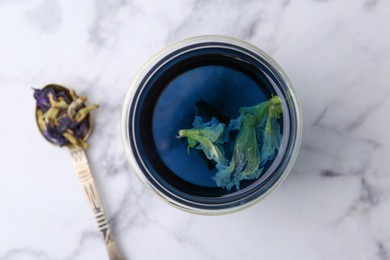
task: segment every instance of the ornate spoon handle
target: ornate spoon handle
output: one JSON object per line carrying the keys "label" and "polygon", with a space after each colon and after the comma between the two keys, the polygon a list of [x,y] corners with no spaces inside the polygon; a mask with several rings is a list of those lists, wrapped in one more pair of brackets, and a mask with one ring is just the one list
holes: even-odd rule
{"label": "ornate spoon handle", "polygon": [[117,247],[112,237],[108,222],[106,217],[104,213],[103,207],[99,197],[93,177],[90,169],[85,151],[83,149],[76,147],[69,147],[73,165],[77,173],[77,176],[82,187],[91,209],[93,213],[98,226],[100,231],[103,235],[106,246],[110,260],[122,260],[124,259]]}

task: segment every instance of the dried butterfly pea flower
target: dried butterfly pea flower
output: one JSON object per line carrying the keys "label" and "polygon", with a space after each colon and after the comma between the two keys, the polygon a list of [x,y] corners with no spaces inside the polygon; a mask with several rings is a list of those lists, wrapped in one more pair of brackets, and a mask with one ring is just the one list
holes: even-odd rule
{"label": "dried butterfly pea flower", "polygon": [[46,131],[43,132],[44,135],[47,140],[62,147],[63,146],[69,143],[67,141],[66,139],[62,134],[55,130],[56,129],[47,124],[46,127]]}
{"label": "dried butterfly pea flower", "polygon": [[88,145],[83,139],[86,137],[89,131],[89,125],[88,114],[93,110],[97,109],[99,105],[94,105],[86,106],[84,102],[88,99],[85,97],[79,97],[74,90],[69,90],[69,95],[63,91],[55,91],[53,88],[47,87],[42,90],[34,89],[34,97],[37,102],[37,120],[39,128],[47,140],[61,146],[70,144],[87,149]]}
{"label": "dried butterfly pea flower", "polygon": [[33,89],[34,91],[34,97],[37,103],[37,105],[42,111],[44,114],[50,107],[50,101],[48,95],[48,93],[54,92],[54,90],[50,88],[47,88],[43,90],[37,89]]}
{"label": "dried butterfly pea flower", "polygon": [[61,98],[68,104],[69,104],[73,101],[69,95],[68,95],[63,91],[58,91],[60,92],[56,93],[57,98],[61,99],[59,98]]}
{"label": "dried butterfly pea flower", "polygon": [[59,109],[54,107],[50,107],[43,116],[45,120],[45,122],[49,122],[55,120],[57,117],[60,111]]}
{"label": "dried butterfly pea flower", "polygon": [[67,110],[68,112],[68,116],[72,121],[77,113],[78,109],[79,109],[85,105],[83,104],[87,101],[87,97],[81,96],[83,97],[79,97],[70,104]]}
{"label": "dried butterfly pea flower", "polygon": [[74,101],[79,97],[74,90],[70,90],[69,92],[70,98],[71,96],[72,101]]}
{"label": "dried butterfly pea flower", "polygon": [[59,118],[58,117],[57,124],[57,130],[61,133],[67,132],[65,131],[70,128],[71,122],[71,121],[67,116],[63,116]]}
{"label": "dried butterfly pea flower", "polygon": [[47,129],[43,114],[42,110],[38,110],[37,113],[37,120],[39,128],[40,129],[43,131],[46,131]]}
{"label": "dried butterfly pea flower", "polygon": [[73,134],[66,132],[62,134],[64,135],[63,136],[72,144],[76,146],[80,146],[84,149],[87,149],[88,147],[88,145],[84,140],[76,138]]}
{"label": "dried butterfly pea flower", "polygon": [[99,105],[95,104],[80,109],[77,113],[75,119],[76,122],[80,122],[86,118],[86,117],[90,112],[99,108]]}
{"label": "dried butterfly pea flower", "polygon": [[49,98],[51,108],[65,109],[68,108],[69,104],[64,100],[64,98],[56,96],[58,97],[55,99],[54,95],[51,93],[50,92],[48,96]]}
{"label": "dried butterfly pea flower", "polygon": [[87,134],[89,129],[89,124],[88,120],[84,119],[81,123],[72,128],[73,129],[75,129],[75,137],[80,139],[84,138]]}

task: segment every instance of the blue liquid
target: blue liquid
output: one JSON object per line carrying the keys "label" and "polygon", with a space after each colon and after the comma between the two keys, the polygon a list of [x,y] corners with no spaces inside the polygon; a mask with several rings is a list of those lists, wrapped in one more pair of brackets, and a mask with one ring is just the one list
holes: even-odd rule
{"label": "blue liquid", "polygon": [[[218,172],[199,150],[193,149],[187,154],[187,140],[177,138],[178,130],[191,128],[195,116],[199,111],[197,104],[201,101],[211,107],[224,118],[233,119],[239,116],[239,107],[252,106],[269,99],[275,92],[268,79],[259,67],[247,61],[248,57],[240,52],[221,48],[210,48],[201,50],[196,50],[179,56],[163,65],[158,64],[158,69],[151,74],[143,89],[139,92],[138,111],[135,116],[134,127],[139,151],[146,169],[151,174],[145,176],[151,181],[156,181],[166,189],[177,195],[190,200],[202,202],[208,201],[212,198],[219,199],[218,203],[227,198],[232,194],[238,195],[234,187],[230,192],[217,186],[212,178]],[[257,180],[246,180],[241,183],[241,192]],[[227,155],[228,160],[231,155]]]}
{"label": "blue liquid", "polygon": [[187,150],[187,144],[186,139],[177,139],[178,130],[192,128],[192,123],[197,109],[196,104],[198,100],[203,100],[225,116],[232,119],[239,116],[239,108],[245,106],[252,106],[264,101],[268,100],[268,96],[258,85],[255,81],[244,73],[233,68],[217,65],[208,65],[192,69],[178,76],[168,84],[165,90],[160,97],[156,105],[153,118],[153,135],[156,146],[161,158],[168,167],[178,176],[184,180],[198,186],[207,187],[217,187],[211,177],[215,175],[216,170],[208,166],[208,162],[199,150],[192,149],[188,155]]}

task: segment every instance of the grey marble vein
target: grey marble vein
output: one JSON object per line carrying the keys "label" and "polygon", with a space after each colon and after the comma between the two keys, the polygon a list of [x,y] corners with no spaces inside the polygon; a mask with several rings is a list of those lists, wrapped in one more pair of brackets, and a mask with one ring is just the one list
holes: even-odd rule
{"label": "grey marble vein", "polygon": [[389,249],[385,246],[383,242],[379,241],[377,241],[377,245],[378,251],[377,253],[379,260],[388,260],[390,257],[389,253]]}
{"label": "grey marble vein", "polygon": [[78,257],[84,249],[85,245],[88,241],[88,240],[95,239],[99,239],[101,235],[97,232],[93,231],[86,231],[82,233],[78,241],[77,246],[77,247],[72,250],[69,254],[69,255],[64,258],[69,260],[74,259]]}
{"label": "grey marble vein", "polygon": [[31,249],[29,248],[16,248],[8,251],[3,255],[0,256],[0,259],[3,260],[27,258],[30,259],[51,259],[44,251]]}

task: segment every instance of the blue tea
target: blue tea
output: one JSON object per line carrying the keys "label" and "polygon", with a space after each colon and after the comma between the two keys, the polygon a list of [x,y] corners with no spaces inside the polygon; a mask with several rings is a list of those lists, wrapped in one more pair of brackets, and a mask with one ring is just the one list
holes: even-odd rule
{"label": "blue tea", "polygon": [[[269,99],[276,94],[269,78],[259,67],[248,61],[249,57],[245,54],[235,50],[219,48],[208,48],[185,53],[159,66],[146,84],[145,93],[140,100],[142,109],[138,118],[140,127],[138,131],[143,143],[143,152],[147,153],[149,159],[147,167],[152,170],[153,178],[175,193],[181,196],[194,196],[201,201],[203,197],[213,197],[220,199],[236,191],[235,187],[229,191],[218,187],[212,177],[218,172],[214,164],[208,160],[200,150],[194,149],[188,151],[186,140],[178,138],[178,130],[191,128],[195,115],[202,116],[206,121],[214,117],[227,125],[230,119],[239,117],[239,107],[247,107],[256,105]],[[257,180],[244,180],[241,184],[242,191]],[[228,158],[232,147],[224,147]],[[273,163],[269,162],[265,167],[266,168]]]}
{"label": "blue tea", "polygon": [[218,36],[204,36],[188,39],[166,48],[159,53],[146,64],[135,79],[127,94],[124,105],[122,131],[126,154],[135,172],[144,184],[171,205],[196,213],[215,214],[231,212],[253,204],[267,196],[289,173],[297,156],[301,139],[301,116],[299,104],[293,89],[286,75],[276,62],[265,53],[254,46],[236,39]]}

